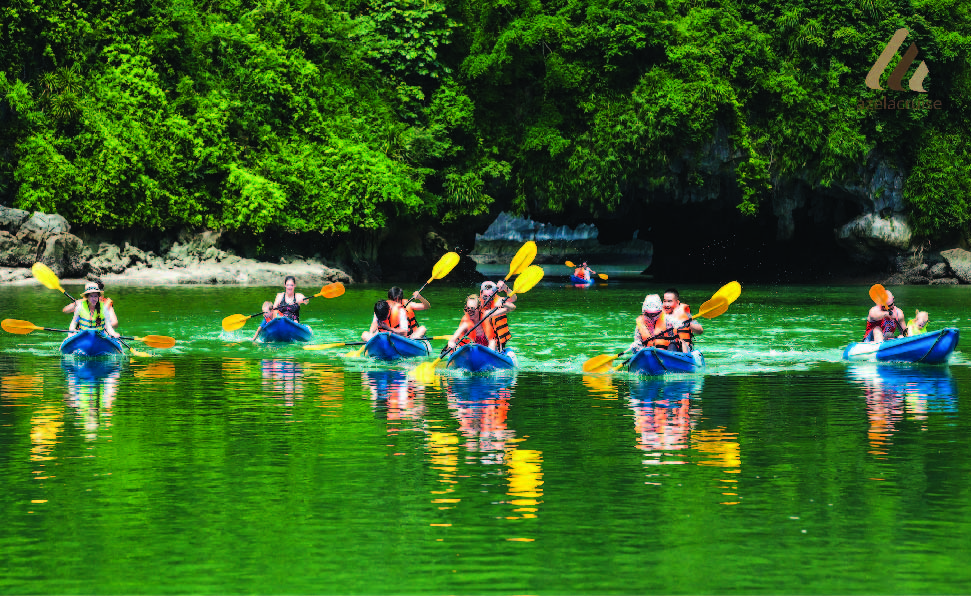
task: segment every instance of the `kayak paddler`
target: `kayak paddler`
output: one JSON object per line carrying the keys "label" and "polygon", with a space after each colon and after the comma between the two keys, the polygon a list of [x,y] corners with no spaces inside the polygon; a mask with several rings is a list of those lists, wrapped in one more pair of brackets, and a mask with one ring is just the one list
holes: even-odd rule
{"label": "kayak paddler", "polygon": [[[454,351],[457,346],[468,344],[473,342],[496,350],[496,341],[495,332],[488,318],[478,325],[486,311],[480,309],[481,302],[476,294],[470,294],[465,300],[464,313],[459,325],[442,352],[443,356],[449,350]],[[474,327],[476,329],[469,336],[465,337]]]}
{"label": "kayak paddler", "polygon": [[105,333],[110,336],[116,338],[120,337],[111,324],[107,319],[107,308],[101,300],[102,292],[97,283],[93,282],[88,282],[85,287],[80,304],[76,307],[69,331],[73,334],[79,331],[91,329]]}
{"label": "kayak paddler", "polygon": [[295,277],[288,275],[285,279],[285,292],[278,293],[272,306],[280,315],[285,316],[298,323],[299,323],[299,313],[300,305],[309,303],[309,299],[302,294],[295,292]]}
{"label": "kayak paddler", "polygon": [[270,301],[265,301],[262,306],[263,318],[252,339],[255,342],[259,335],[269,322],[278,316],[277,311],[273,309],[273,305]]}
{"label": "kayak paddler", "polygon": [[[102,294],[100,300],[106,307],[106,319],[111,325],[114,328],[118,327],[118,320],[113,307],[113,301],[110,299],[104,296],[104,284],[99,278],[94,280]],[[84,300],[83,299],[77,300],[66,306],[61,311],[65,313],[74,313],[76,310]]]}
{"label": "kayak paddler", "polygon": [[872,342],[879,343],[886,339],[891,339],[899,331],[904,337],[908,334],[904,316],[902,310],[895,306],[895,299],[891,291],[886,291],[886,307],[878,303],[869,310],[866,325],[864,342]]}
{"label": "kayak paddler", "polygon": [[[495,345],[488,346],[501,353],[512,336],[508,326],[507,314],[515,310],[516,306],[515,302],[517,297],[513,290],[506,285],[501,279],[497,284],[491,281],[482,282],[479,295],[480,315],[484,316],[492,312],[488,322],[495,336]],[[506,297],[499,296],[499,292],[506,292]]]}
{"label": "kayak paddler", "polygon": [[[680,302],[680,295],[677,289],[672,287],[664,291],[663,298],[663,306],[665,323],[668,328],[675,330],[677,337],[672,343],[674,348],[685,353],[691,352],[693,348],[693,336],[703,334],[703,327],[698,321],[691,318],[690,306]],[[684,323],[690,319],[689,324]]]}
{"label": "kayak paddler", "polygon": [[408,319],[402,316],[392,317],[392,309],[388,301],[384,300],[376,301],[373,311],[374,313],[369,330],[362,333],[362,340],[366,342],[378,333],[393,333],[397,335],[404,336],[408,336]]}

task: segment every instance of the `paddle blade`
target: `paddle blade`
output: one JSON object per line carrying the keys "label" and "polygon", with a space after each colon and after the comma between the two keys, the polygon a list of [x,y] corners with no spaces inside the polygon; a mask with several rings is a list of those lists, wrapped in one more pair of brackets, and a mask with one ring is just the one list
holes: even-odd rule
{"label": "paddle blade", "polygon": [[57,290],[63,293],[64,291],[61,287],[58,278],[51,269],[42,263],[35,263],[32,267],[32,272],[35,278],[39,280],[43,285],[50,289]]}
{"label": "paddle blade", "polygon": [[727,304],[729,305],[735,301],[741,294],[741,285],[736,281],[732,281],[722,287],[714,294],[713,299],[719,297],[724,298]]}
{"label": "paddle blade", "polygon": [[234,314],[223,319],[222,324],[223,331],[234,331],[243,327],[250,316],[246,316],[241,314]]}
{"label": "paddle blade", "polygon": [[433,269],[432,276],[432,280],[441,279],[449,273],[460,261],[460,256],[454,252],[447,252],[436,264]]}
{"label": "paddle blade", "polygon": [[10,319],[5,319],[0,323],[0,327],[7,332],[17,334],[27,334],[34,330],[40,330],[41,328],[27,321]]}
{"label": "paddle blade", "polygon": [[608,280],[608,276],[607,274],[599,273],[598,276],[599,277],[604,280]]}
{"label": "paddle blade", "polygon": [[544,271],[539,265],[532,265],[520,274],[515,281],[513,291],[518,294],[527,292],[535,286],[544,276]]}
{"label": "paddle blade", "polygon": [[565,266],[566,266],[570,268],[575,268],[575,264],[569,260],[565,262]]}
{"label": "paddle blade", "polygon": [[604,372],[601,370],[612,363],[612,361],[618,356],[611,354],[602,354],[586,360],[582,367],[583,372]]}
{"label": "paddle blade", "polygon": [[440,357],[432,361],[422,363],[417,366],[411,371],[410,375],[418,379],[427,379],[435,374],[435,368],[438,363],[442,362],[442,358]]}
{"label": "paddle blade", "polygon": [[505,277],[506,281],[514,275],[523,272],[533,261],[537,253],[537,247],[535,241],[527,241],[516,254],[510,265],[510,269],[509,274]]}
{"label": "paddle blade", "polygon": [[449,335],[442,335],[438,336],[434,336],[429,339],[436,340],[447,340],[451,338],[453,336]]}
{"label": "paddle blade", "polygon": [[870,288],[869,293],[870,298],[877,304],[886,307],[889,301],[889,297],[886,289],[880,284],[875,284]]}
{"label": "paddle blade", "polygon": [[151,357],[152,355],[148,353],[144,352],[142,352],[131,347],[129,347],[129,348],[131,355],[139,357]]}
{"label": "paddle blade", "polygon": [[366,347],[366,345],[356,350],[350,351],[343,356],[350,358],[355,358],[360,357],[363,353]]}
{"label": "paddle blade", "polygon": [[723,297],[717,296],[701,305],[699,312],[693,317],[698,318],[705,318],[712,319],[726,312],[729,306],[727,301]]}
{"label": "paddle blade", "polygon": [[304,345],[302,349],[313,351],[328,349],[338,347],[342,347],[346,345],[346,342],[337,342],[335,343],[324,344],[310,345]]}
{"label": "paddle blade", "polygon": [[152,335],[141,337],[135,337],[134,340],[141,341],[150,346],[156,348],[169,348],[174,347],[176,340],[173,338],[168,336]]}
{"label": "paddle blade", "polygon": [[323,287],[320,293],[316,294],[315,297],[335,298],[345,294],[345,289],[343,284],[339,282],[335,282]]}

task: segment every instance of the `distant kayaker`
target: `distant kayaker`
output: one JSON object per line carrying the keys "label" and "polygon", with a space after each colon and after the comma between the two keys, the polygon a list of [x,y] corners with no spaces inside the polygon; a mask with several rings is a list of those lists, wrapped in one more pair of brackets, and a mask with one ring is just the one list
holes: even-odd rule
{"label": "distant kayaker", "polygon": [[285,292],[278,293],[272,306],[279,314],[299,323],[299,312],[301,304],[306,304],[310,301],[303,294],[295,292],[295,279],[292,275],[285,278]]}
{"label": "distant kayaker", "polygon": [[663,308],[665,315],[665,323],[669,329],[676,329],[677,337],[673,343],[675,348],[686,353],[693,350],[693,335],[703,335],[703,327],[699,322],[691,318],[690,306],[680,302],[680,296],[677,288],[668,288],[663,295]]}
{"label": "distant kayaker", "polygon": [[427,330],[425,326],[419,325],[415,316],[414,311],[420,311],[430,309],[430,303],[417,291],[413,292],[412,299],[408,301],[406,307],[406,302],[403,297],[403,291],[401,287],[394,286],[388,290],[388,302],[392,309],[392,319],[397,322],[396,318],[403,315],[407,318],[408,331],[407,336],[415,338],[424,337]]}
{"label": "distant kayaker", "polygon": [[388,332],[403,336],[408,336],[408,317],[400,316],[397,311],[393,311],[390,303],[386,300],[381,300],[376,302],[373,310],[374,314],[372,320],[369,330],[362,333],[362,341],[368,342],[376,333]]}
{"label": "distant kayaker", "polygon": [[898,331],[907,336],[907,327],[902,310],[895,306],[895,299],[892,292],[886,291],[886,306],[877,304],[870,309],[866,323],[864,342],[872,342],[879,343],[886,339],[891,339]]}
{"label": "distant kayaker", "polygon": [[[449,349],[453,350],[458,346],[474,342],[492,349],[496,350],[497,346],[495,332],[488,318],[479,325],[485,312],[480,308],[481,304],[478,295],[472,294],[467,296],[464,308],[464,314],[456,331],[448,341],[447,347],[443,350],[443,354]],[[474,327],[476,329],[469,336],[465,337]]]}
{"label": "distant kayaker", "polygon": [[[497,284],[488,280],[481,283],[479,298],[481,315],[484,316],[490,313],[489,322],[496,337],[497,351],[503,351],[506,345],[512,336],[508,326],[507,314],[515,310],[517,305],[515,303],[517,296],[501,279]],[[498,292],[506,292],[506,297],[499,296]]]}
{"label": "distant kayaker", "polygon": [[82,294],[83,298],[75,309],[74,316],[70,325],[69,330],[72,334],[76,332],[91,329],[106,333],[110,336],[116,338],[121,336],[114,329],[107,317],[107,308],[101,300],[102,292],[97,283],[88,281]]}
{"label": "distant kayaker", "polygon": [[915,318],[908,321],[906,329],[907,329],[907,336],[913,336],[927,332],[925,328],[929,319],[928,312],[916,310]]}
{"label": "distant kayaker", "polygon": [[265,301],[262,306],[263,318],[252,339],[254,343],[262,331],[270,321],[279,316],[276,310],[273,309],[273,305],[270,301]]}
{"label": "distant kayaker", "polygon": [[596,273],[588,266],[587,262],[583,262],[580,266],[575,269],[574,276],[586,280],[591,280]]}
{"label": "distant kayaker", "polygon": [[[103,295],[104,289],[104,283],[99,279],[94,280],[102,294],[100,300],[106,307],[107,320],[111,325],[114,328],[118,327],[118,320],[114,310],[112,300]],[[62,310],[62,312],[69,313],[74,313],[76,309],[84,300],[77,300],[66,306]]]}

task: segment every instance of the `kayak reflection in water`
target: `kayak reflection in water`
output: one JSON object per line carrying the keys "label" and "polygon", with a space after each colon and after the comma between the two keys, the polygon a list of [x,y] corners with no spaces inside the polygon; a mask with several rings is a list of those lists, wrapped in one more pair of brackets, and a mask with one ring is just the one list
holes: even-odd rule
{"label": "kayak reflection in water", "polygon": [[69,407],[74,408],[85,430],[85,439],[91,441],[96,439],[98,431],[102,426],[109,427],[112,406],[117,392],[122,366],[119,360],[90,360],[67,357],[62,360],[62,367],[67,377],[67,403]]}

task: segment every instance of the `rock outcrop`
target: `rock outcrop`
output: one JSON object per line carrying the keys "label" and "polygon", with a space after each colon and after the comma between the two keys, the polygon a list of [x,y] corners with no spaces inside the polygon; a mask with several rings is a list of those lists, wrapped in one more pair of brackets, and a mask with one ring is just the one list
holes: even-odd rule
{"label": "rock outcrop", "polygon": [[[599,244],[597,227],[590,224],[582,224],[575,229],[564,226],[555,226],[513,216],[502,212],[483,234],[477,234],[471,257],[479,266],[480,270],[489,265],[508,265],[525,241],[532,240],[537,243],[537,255],[533,263],[562,266],[566,260],[590,262],[598,272],[606,272],[613,276],[622,275],[638,275],[650,266],[653,254],[653,245],[649,242],[635,238],[624,243],[609,245]],[[564,267],[559,271],[568,276],[569,271]]]}
{"label": "rock outcrop", "polygon": [[71,227],[65,218],[57,214],[31,213],[22,210],[0,207],[0,282],[11,282],[32,278],[30,267],[37,262],[45,263],[60,278],[96,277],[115,283],[123,282],[136,283],[282,285],[287,275],[295,275],[301,284],[312,285],[334,282],[352,283],[353,279],[341,270],[323,265],[318,258],[288,258],[278,264],[245,259],[219,247],[221,236],[220,232],[206,231],[199,233],[183,232],[172,242],[162,244],[162,254],[144,250],[127,242],[120,246],[107,242],[100,242],[94,247],[86,246],[81,238],[70,233]]}

